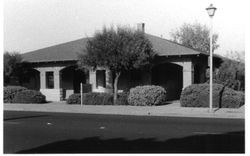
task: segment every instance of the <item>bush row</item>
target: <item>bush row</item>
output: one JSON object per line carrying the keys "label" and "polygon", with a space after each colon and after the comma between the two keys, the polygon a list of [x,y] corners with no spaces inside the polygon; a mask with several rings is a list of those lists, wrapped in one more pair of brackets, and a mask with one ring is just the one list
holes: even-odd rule
{"label": "bush row", "polygon": [[[238,108],[243,105],[244,105],[244,93],[242,92],[236,91],[220,84],[213,84],[213,107],[226,108]],[[209,84],[195,84],[187,87],[183,90],[180,99],[181,106],[186,107],[209,107]]]}
{"label": "bush row", "polygon": [[27,88],[19,86],[6,86],[8,87],[4,87],[4,103],[12,103],[13,100],[16,94],[22,91],[27,90]]}
{"label": "bush row", "polygon": [[[134,88],[130,89],[129,93],[119,93],[116,105],[148,106],[157,105],[163,104],[166,100],[166,90],[159,86],[151,86],[138,86]],[[226,108],[238,108],[244,105],[244,92],[236,91],[219,84],[213,84],[213,107]],[[180,98],[180,102],[182,107],[209,107],[209,84],[195,84],[187,87],[183,90]],[[24,87],[16,86],[8,86],[4,88],[4,103],[46,103],[46,97],[38,91],[30,90]],[[83,93],[83,105],[114,105],[113,100],[113,94],[105,93]],[[67,104],[80,104],[80,94],[72,94],[67,100]]]}
{"label": "bush row", "polygon": [[[83,96],[83,105],[114,105],[113,100],[113,94],[105,93],[97,93],[91,92],[89,93],[84,93]],[[70,104],[80,104],[81,102],[81,95],[78,93],[70,95],[68,99],[67,98],[67,103]],[[126,93],[120,93],[122,94],[118,94],[117,105],[127,105],[127,97]]]}
{"label": "bush row", "polygon": [[26,104],[35,103],[44,103],[46,102],[46,98],[41,92],[33,90],[24,90],[22,91],[17,93],[12,102],[13,103],[28,103]]}
{"label": "bush row", "polygon": [[[139,87],[132,88],[129,93],[119,93],[116,105],[124,105],[143,106],[147,106],[158,105],[164,102],[166,97],[166,93],[165,89],[159,86],[137,86]],[[113,100],[113,94],[103,93],[84,93],[83,96],[83,104],[86,105],[114,105]],[[81,98],[80,94],[72,94],[67,100],[68,105],[69,104],[80,104],[80,98]]]}
{"label": "bush row", "polygon": [[44,103],[46,102],[46,98],[41,92],[33,90],[28,90],[27,88],[19,86],[6,86],[8,87],[4,87],[4,103]]}

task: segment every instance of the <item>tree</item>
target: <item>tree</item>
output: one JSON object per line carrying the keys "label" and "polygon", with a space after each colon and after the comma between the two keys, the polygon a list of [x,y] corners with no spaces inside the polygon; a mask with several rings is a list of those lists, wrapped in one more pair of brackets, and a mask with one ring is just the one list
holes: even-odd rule
{"label": "tree", "polygon": [[22,59],[21,55],[17,52],[5,52],[4,55],[4,84],[8,84],[11,78],[18,78],[20,75],[20,71]]}
{"label": "tree", "polygon": [[[173,32],[170,33],[171,36],[173,41],[186,46],[192,48],[202,51],[207,52],[209,52],[210,48],[210,44],[209,29],[204,25],[198,24],[200,23],[188,24],[184,23],[182,26]],[[218,34],[214,34],[213,37],[213,51],[219,47],[218,43],[217,45]]]}
{"label": "tree", "polygon": [[86,54],[80,54],[78,64],[80,68],[88,68],[90,67],[94,69],[98,67],[105,67],[111,70],[115,78],[113,82],[114,92],[114,103],[116,103],[117,97],[117,93],[118,89],[117,87],[119,78],[122,72],[127,70],[137,69],[149,65],[153,58],[155,54],[153,50],[152,45],[148,39],[144,35],[142,32],[133,30],[133,29],[122,27],[118,27],[116,31],[112,28],[108,29],[105,26],[101,32],[96,32],[93,38],[88,40],[85,51],[86,51]]}
{"label": "tree", "polygon": [[227,51],[226,55],[224,56],[230,59],[234,60],[238,62],[245,63],[245,51],[234,51],[230,50],[232,51]]}
{"label": "tree", "polygon": [[214,75],[215,82],[222,84],[225,86],[226,86],[235,90],[240,90],[244,91],[245,89],[245,65],[244,63],[233,60],[232,59],[224,58],[223,62],[220,66],[217,71]]}

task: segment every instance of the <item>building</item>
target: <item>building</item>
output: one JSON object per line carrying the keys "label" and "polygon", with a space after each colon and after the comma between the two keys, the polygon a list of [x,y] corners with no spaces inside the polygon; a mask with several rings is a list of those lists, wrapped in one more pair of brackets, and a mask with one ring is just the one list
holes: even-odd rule
{"label": "building", "polygon": [[[49,47],[22,54],[23,59],[31,65],[32,69],[29,73],[29,78],[22,84],[26,87],[31,89],[40,90],[46,97],[47,101],[59,101],[68,98],[71,94],[80,92],[80,83],[87,84],[91,84],[92,92],[112,92],[112,73],[107,69],[100,67],[95,71],[86,69],[87,73],[78,69],[76,64],[78,59],[77,57],[79,53],[83,53],[83,50],[86,45],[88,38],[83,38],[77,40]],[[157,55],[155,59],[155,63],[152,69],[144,70],[138,70],[123,72],[119,78],[118,87],[119,91],[125,91],[137,85],[146,85],[150,84],[163,86],[167,92],[167,98],[170,100],[179,98],[181,93],[182,89],[194,83],[202,83],[206,81],[206,72],[208,65],[208,54],[173,42],[160,37],[155,36],[145,33],[145,36],[150,40]],[[144,31],[144,23],[138,25],[138,29]],[[215,66],[220,62],[220,58],[215,56]]]}

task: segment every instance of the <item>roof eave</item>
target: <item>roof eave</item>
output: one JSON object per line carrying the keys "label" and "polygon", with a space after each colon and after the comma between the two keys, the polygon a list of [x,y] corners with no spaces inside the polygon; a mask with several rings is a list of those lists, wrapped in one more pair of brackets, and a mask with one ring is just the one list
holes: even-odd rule
{"label": "roof eave", "polygon": [[51,61],[47,60],[48,61],[44,60],[46,61],[28,61],[24,60],[23,62],[34,64],[47,63],[53,63],[66,62],[74,62],[78,60],[55,60]]}

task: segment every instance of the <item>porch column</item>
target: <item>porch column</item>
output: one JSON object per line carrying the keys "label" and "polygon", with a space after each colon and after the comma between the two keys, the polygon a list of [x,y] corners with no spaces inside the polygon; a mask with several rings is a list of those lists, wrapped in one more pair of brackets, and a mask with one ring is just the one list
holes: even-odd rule
{"label": "porch column", "polygon": [[92,86],[92,90],[93,92],[96,88],[96,71],[94,70],[89,70],[89,82]]}
{"label": "porch column", "polygon": [[183,63],[183,89],[188,86],[192,84],[193,84],[193,71],[192,62],[190,61],[186,61],[184,62]]}
{"label": "porch column", "polygon": [[54,71],[54,89],[60,89],[61,87],[60,86],[61,80],[61,76],[60,69],[56,68]]}
{"label": "porch column", "polygon": [[[40,72],[40,89],[46,89],[46,85],[45,72],[44,70],[39,70]],[[37,68],[37,70],[38,70],[38,69]]]}
{"label": "porch column", "polygon": [[64,99],[64,91],[62,87],[62,73],[60,72],[61,68],[56,68],[54,72],[54,89],[59,90],[59,97],[60,101],[63,101]]}
{"label": "porch column", "polygon": [[106,82],[106,91],[110,93],[114,92],[113,91],[113,85],[112,81],[113,83],[112,72],[108,69],[107,68],[105,72]]}

